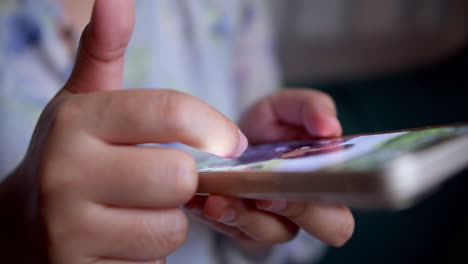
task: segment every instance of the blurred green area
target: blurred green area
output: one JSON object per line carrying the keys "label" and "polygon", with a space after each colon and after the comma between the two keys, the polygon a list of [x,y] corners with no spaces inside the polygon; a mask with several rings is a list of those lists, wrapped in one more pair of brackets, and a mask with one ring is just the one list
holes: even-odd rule
{"label": "blurred green area", "polygon": [[[340,82],[316,83],[291,83],[292,86],[304,86],[317,88],[330,94],[335,99],[345,134],[349,134],[400,129],[459,122],[468,122],[468,47],[439,64],[427,66],[411,72],[389,74],[370,78]],[[461,173],[444,185],[435,195],[411,208],[396,212],[354,212],[356,224],[355,234],[348,244],[339,249],[331,248],[321,263],[446,263],[468,263],[468,253],[466,249],[468,233],[468,170]]]}

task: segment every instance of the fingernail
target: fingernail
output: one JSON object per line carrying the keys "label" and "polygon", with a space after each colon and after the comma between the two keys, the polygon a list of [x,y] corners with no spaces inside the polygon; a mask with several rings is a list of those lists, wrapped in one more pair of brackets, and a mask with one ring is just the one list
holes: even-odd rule
{"label": "fingernail", "polygon": [[236,158],[240,156],[244,153],[248,146],[248,141],[246,137],[239,128],[238,131],[238,144],[236,150],[229,157]]}
{"label": "fingernail", "polygon": [[234,209],[230,208],[227,208],[224,212],[222,216],[218,219],[219,222],[228,223],[232,222],[235,218],[236,217],[236,213]]}
{"label": "fingernail", "polygon": [[256,201],[256,204],[257,208],[261,209],[275,212],[279,212],[284,210],[287,208],[288,202],[285,200],[262,200],[260,201]]}

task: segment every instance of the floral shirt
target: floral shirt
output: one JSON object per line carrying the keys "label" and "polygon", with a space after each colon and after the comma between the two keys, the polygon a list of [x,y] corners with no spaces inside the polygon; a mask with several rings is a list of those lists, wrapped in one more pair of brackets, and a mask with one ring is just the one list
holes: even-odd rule
{"label": "floral shirt", "polygon": [[[181,90],[201,98],[234,120],[243,109],[254,101],[279,87],[279,75],[272,38],[267,0],[137,0],[136,5],[136,21],[135,28],[126,57],[125,79],[124,88],[168,88]],[[0,180],[19,163],[24,155],[34,127],[41,112],[47,103],[67,80],[73,66],[73,56],[57,26],[65,19],[57,0],[0,0]],[[207,264],[220,262],[215,253],[217,245],[212,232],[195,222],[191,226],[186,244],[168,259],[170,263],[187,263],[186,257],[190,255],[190,262]],[[322,245],[315,240],[302,236],[310,240],[308,244],[297,240],[279,248],[268,263],[276,263],[282,259],[279,255],[310,256],[311,251],[315,257],[320,255]],[[235,254],[228,248],[229,259],[237,261]],[[72,34],[76,46],[80,34]],[[292,249],[302,249],[302,253],[294,254]]]}

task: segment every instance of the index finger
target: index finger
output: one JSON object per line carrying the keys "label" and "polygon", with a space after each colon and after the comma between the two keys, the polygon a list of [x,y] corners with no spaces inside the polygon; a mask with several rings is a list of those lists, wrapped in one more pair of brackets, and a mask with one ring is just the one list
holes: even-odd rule
{"label": "index finger", "polygon": [[155,89],[136,89],[132,90],[124,90],[70,95],[69,100],[65,100],[56,118],[63,119],[70,124],[69,129],[84,129],[94,136],[108,143],[115,144],[126,144],[161,143],[180,142],[198,149],[204,150],[223,157],[237,157],[247,148],[247,141],[245,137],[235,124],[222,114],[207,104],[192,96],[184,93],[171,90]]}

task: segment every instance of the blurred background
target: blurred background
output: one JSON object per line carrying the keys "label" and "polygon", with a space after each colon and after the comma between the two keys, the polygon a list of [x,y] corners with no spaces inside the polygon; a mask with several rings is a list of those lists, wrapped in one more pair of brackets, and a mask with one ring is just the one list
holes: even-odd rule
{"label": "blurred background", "polygon": [[[303,86],[317,88],[327,92],[333,96],[337,103],[345,134],[390,130],[468,121],[468,1],[460,0],[297,0],[291,1],[273,0],[275,9],[274,15],[278,36],[278,48],[286,82],[290,86]],[[436,195],[412,208],[397,212],[354,212],[356,219],[355,236],[342,248],[329,250],[321,263],[468,263],[468,256],[465,239],[468,235],[468,208],[467,204],[468,174],[466,170],[446,184]]]}

